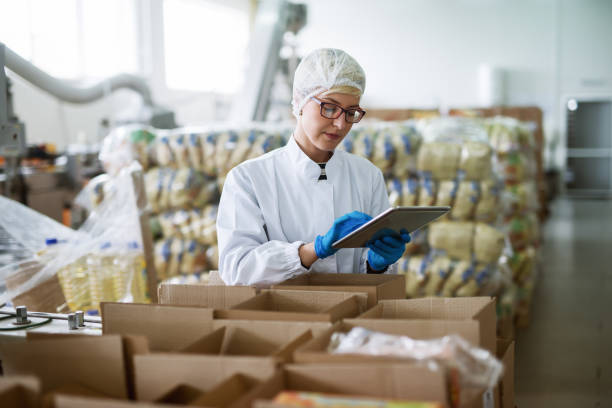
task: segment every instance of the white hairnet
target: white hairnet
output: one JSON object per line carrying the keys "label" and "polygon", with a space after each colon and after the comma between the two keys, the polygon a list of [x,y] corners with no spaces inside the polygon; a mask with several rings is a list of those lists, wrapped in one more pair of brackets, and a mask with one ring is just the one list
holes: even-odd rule
{"label": "white hairnet", "polygon": [[303,58],[296,70],[293,85],[293,96],[292,100],[293,114],[297,117],[303,107],[310,97],[329,90],[334,87],[339,86],[348,86],[358,89],[362,95],[365,89],[365,74],[362,68],[354,58],[342,50],[329,48],[321,48],[313,51]]}

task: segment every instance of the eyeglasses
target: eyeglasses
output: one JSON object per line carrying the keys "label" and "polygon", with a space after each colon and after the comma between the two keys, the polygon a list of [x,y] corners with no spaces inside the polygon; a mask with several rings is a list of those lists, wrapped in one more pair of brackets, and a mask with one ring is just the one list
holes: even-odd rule
{"label": "eyeglasses", "polygon": [[366,112],[360,109],[354,108],[345,109],[340,106],[333,103],[325,102],[322,101],[313,96],[310,98],[320,105],[320,112],[321,116],[330,119],[336,119],[344,113],[346,122],[351,123],[357,123],[365,116]]}

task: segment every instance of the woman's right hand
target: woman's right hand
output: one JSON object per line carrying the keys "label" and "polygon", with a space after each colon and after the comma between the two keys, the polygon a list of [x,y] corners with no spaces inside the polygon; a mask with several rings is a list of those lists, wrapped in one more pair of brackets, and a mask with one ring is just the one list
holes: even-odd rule
{"label": "woman's right hand", "polygon": [[318,258],[325,258],[334,254],[337,250],[332,248],[333,243],[347,235],[372,219],[372,217],[364,213],[356,211],[354,211],[336,219],[328,232],[322,236],[320,235],[316,237],[314,244],[315,251]]}

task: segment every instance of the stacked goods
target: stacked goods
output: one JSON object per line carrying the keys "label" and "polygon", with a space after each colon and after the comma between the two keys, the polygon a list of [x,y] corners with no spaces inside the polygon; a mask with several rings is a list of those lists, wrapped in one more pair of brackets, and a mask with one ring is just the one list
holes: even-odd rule
{"label": "stacked goods", "polygon": [[[528,314],[537,271],[536,263],[539,240],[538,198],[536,180],[535,142],[531,131],[526,124],[510,118],[497,117],[486,120],[486,124],[490,141],[496,153],[499,173],[503,179],[504,187],[503,192],[505,205],[503,209],[503,221],[506,232],[513,249],[513,254],[502,261],[511,270],[513,281],[516,286],[515,290],[508,292],[518,294],[518,306],[516,312],[519,322],[524,323],[528,322]],[[509,299],[506,304],[511,304]]]}
{"label": "stacked goods", "polygon": [[[197,273],[207,270],[215,270],[218,266],[218,252],[215,227],[218,201],[225,178],[230,169],[244,161],[257,157],[284,144],[290,131],[289,127],[263,127],[225,128],[219,127],[197,128],[193,127],[164,130],[138,126],[116,128],[105,140],[100,157],[107,171],[111,174],[126,166],[133,160],[137,160],[146,171],[144,179],[147,199],[152,215],[151,224],[155,240],[154,257],[159,280],[165,280],[176,276]],[[104,195],[104,179],[99,179],[91,189],[91,204],[98,202]]]}
{"label": "stacked goods", "polygon": [[444,218],[413,234],[413,242],[408,246],[406,255],[400,262],[400,272],[406,274],[408,297],[433,296],[474,296],[480,294],[495,294],[498,289],[497,283],[503,273],[497,265],[505,246],[505,237],[502,231],[496,227],[500,205],[500,184],[494,172],[493,153],[483,128],[469,120],[445,119],[436,119],[421,123],[423,142],[417,156],[417,175],[403,183],[391,179],[391,196],[395,193],[403,198],[398,205],[425,205],[450,206],[451,210]]}

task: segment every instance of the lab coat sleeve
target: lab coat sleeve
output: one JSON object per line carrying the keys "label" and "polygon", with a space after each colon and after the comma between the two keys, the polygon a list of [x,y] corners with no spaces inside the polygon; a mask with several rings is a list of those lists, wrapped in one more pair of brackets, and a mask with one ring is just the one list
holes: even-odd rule
{"label": "lab coat sleeve", "polygon": [[262,211],[258,203],[251,180],[243,169],[235,168],[227,175],[220,201],[217,222],[217,229],[219,252],[219,273],[224,282],[229,285],[264,285],[277,283],[309,271],[302,266],[298,251],[299,247],[305,242],[295,242],[289,243],[276,240],[269,241],[264,227],[265,223]]}
{"label": "lab coat sleeve", "polygon": [[[374,217],[391,207],[390,206],[387,189],[382,172],[378,168],[372,184],[373,188],[372,195],[372,206],[370,215]],[[360,273],[367,273],[367,267],[366,263],[367,259],[367,253],[370,249],[363,249],[360,265]],[[384,274],[397,274],[398,266],[398,261],[388,267]]]}

